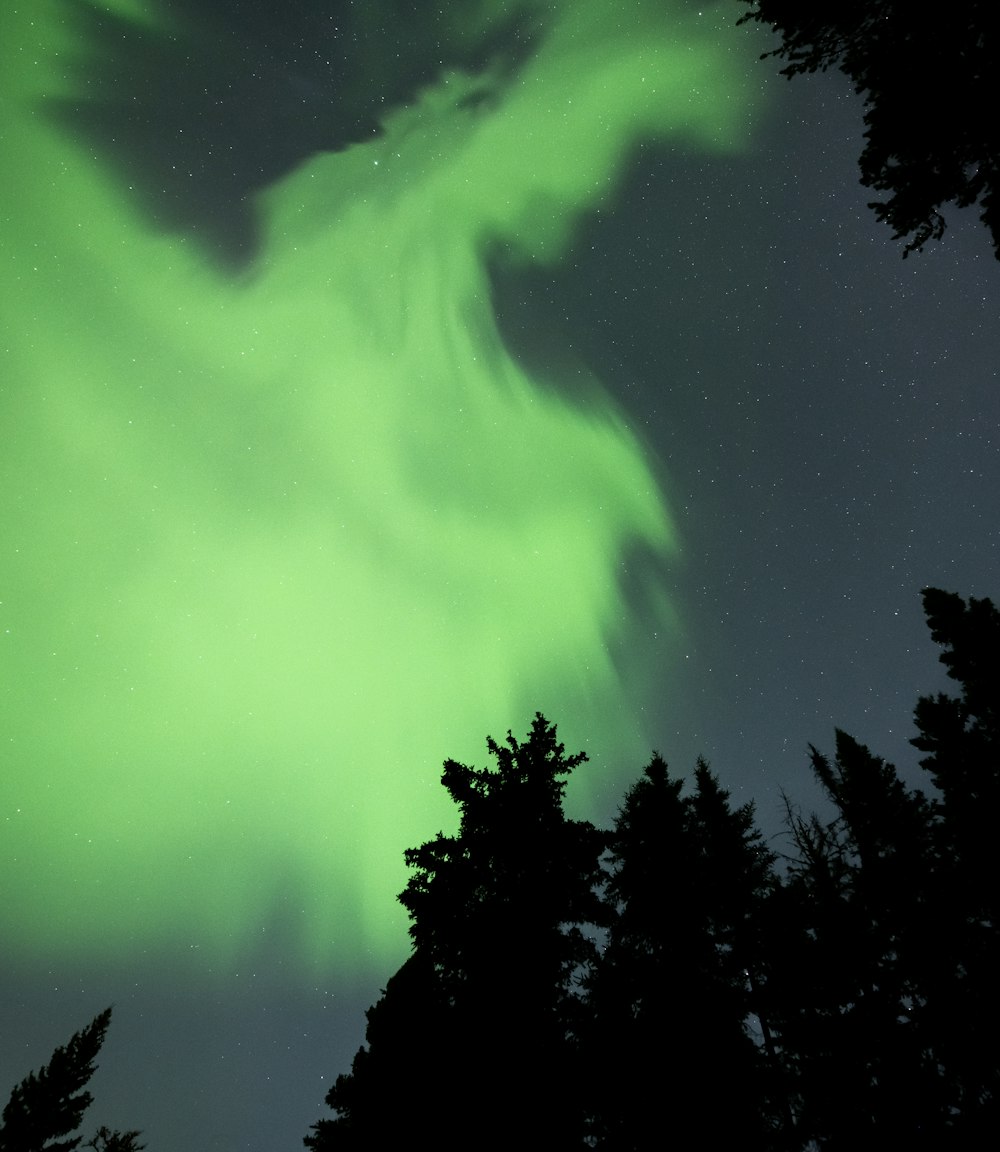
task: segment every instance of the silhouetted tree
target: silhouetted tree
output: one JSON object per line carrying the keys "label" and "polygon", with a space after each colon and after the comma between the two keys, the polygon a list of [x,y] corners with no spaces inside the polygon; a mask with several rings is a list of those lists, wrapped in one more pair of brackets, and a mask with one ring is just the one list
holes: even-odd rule
{"label": "silhouetted tree", "polygon": [[996,813],[1000,804],[1000,614],[989,599],[963,601],[958,595],[928,588],[923,593],[924,607],[933,640],[944,647],[940,659],[962,690],[958,698],[942,694],[920,697],[914,713],[919,734],[911,743],[928,756],[920,761],[942,796],[939,805],[949,855],[956,861],[981,916],[996,921],[998,911],[994,845]]}
{"label": "silhouetted tree", "polygon": [[562,807],[565,778],[586,756],[566,756],[554,727],[538,714],[524,744],[509,734],[504,745],[487,741],[498,767],[479,770],[448,760],[441,780],[461,811],[458,835],[438,837],[404,855],[414,874],[400,898],[410,915],[413,953],[368,1016],[368,1049],[358,1053],[350,1076],[340,1077],[326,1099],[339,1118],[318,1123],[305,1142],[315,1150],[379,1146],[389,1123],[375,1113],[399,1108],[399,1123],[410,1139],[427,1138],[439,1149],[579,1148],[583,1129],[576,1039],[582,1014],[576,981],[595,959],[595,944],[587,929],[604,914],[597,892],[604,835],[585,822],[567,820]]}
{"label": "silhouetted tree", "polygon": [[929,1008],[934,1008],[939,1056],[950,1077],[954,1130],[960,1147],[979,1147],[988,1143],[1000,1123],[1000,1061],[995,1052],[1000,1021],[1000,881],[996,824],[1000,801],[1000,614],[989,599],[977,600],[930,588],[923,592],[924,607],[933,639],[944,648],[940,658],[962,690],[957,698],[941,693],[920,698],[914,714],[919,734],[911,743],[927,755],[920,764],[931,776],[940,794],[936,802],[937,858],[941,889],[941,920],[947,915],[947,930],[941,932],[933,953],[941,958],[941,978]]}
{"label": "silhouetted tree", "polygon": [[678,1148],[741,1147],[762,1152],[855,1152],[902,1146],[914,1152],[977,1152],[995,1139],[1000,1091],[996,1038],[1000,1028],[1000,918],[995,823],[1000,801],[1000,615],[991,604],[929,589],[923,595],[929,626],[961,695],[920,698],[915,740],[937,792],[930,798],[904,784],[894,767],[839,730],[833,760],[811,748],[811,766],[832,807],[832,817],[788,815],[793,849],[780,876],[756,829],[751,805],[735,808],[705,763],[699,762],[689,794],[657,755],[629,790],[610,834],[564,817],[565,776],[585,757],[567,756],[552,727],[538,714],[527,741],[487,742],[497,768],[482,771],[448,761],[442,780],[461,811],[459,831],[405,853],[414,874],[400,898],[410,915],[413,952],[368,1013],[367,1044],[326,1096],[337,1117],[319,1121],[304,1142],[317,1152],[433,1144],[438,1152],[525,1147],[633,1152],[662,1142]]}
{"label": "silhouetted tree", "polygon": [[146,1145],[138,1143],[138,1138],[141,1134],[137,1129],[124,1132],[113,1131],[102,1125],[93,1137],[82,1146],[94,1149],[98,1152],[142,1152]]}
{"label": "silhouetted tree", "polygon": [[912,1149],[970,1151],[988,1145],[997,1127],[1000,1068],[994,1041],[1000,1024],[997,869],[994,823],[1000,792],[1000,615],[991,604],[928,588],[923,603],[933,638],[946,648],[941,658],[962,688],[961,697],[925,696],[917,704],[915,746],[929,754],[922,762],[937,790],[931,799],[903,784],[894,768],[839,731],[834,762],[812,749],[812,769],[836,810],[832,821],[789,815],[795,849],[784,882],[770,900],[769,1014],[776,1050],[792,1084],[798,1139],[830,1151],[903,1144]]}
{"label": "silhouetted tree", "polygon": [[96,1068],[94,1062],[104,1040],[111,1016],[111,1007],[101,1013],[84,1029],[73,1036],[65,1047],[57,1048],[46,1066],[36,1073],[32,1073],[14,1089],[3,1111],[0,1126],[0,1152],[69,1152],[79,1146],[82,1136],[65,1139],[79,1127],[84,1113],[92,1102],[92,1095],[84,1089]]}
{"label": "silhouetted tree", "polygon": [[592,1135],[601,1149],[643,1149],[662,1143],[678,1148],[728,1147],[761,1148],[769,1144],[777,1120],[769,1104],[766,1054],[750,1035],[749,1022],[753,1010],[750,968],[759,964],[755,919],[771,881],[771,860],[754,825],[752,805],[732,810],[728,796],[703,761],[697,765],[693,795],[682,797],[682,780],[671,778],[665,762],[656,755],[624,799],[611,839],[606,897],[614,912],[602,958],[590,981],[592,1066],[597,1068],[591,1106]]}
{"label": "silhouetted tree", "polygon": [[744,0],[752,8],[739,22],[759,21],[771,26],[782,38],[782,45],[764,56],[779,56],[788,62],[782,73],[788,76],[836,67],[845,73],[865,100],[865,145],[859,160],[862,184],[889,195],[868,205],[894,230],[894,238],[909,237],[903,256],[942,236],[946,224],[939,210],[944,204],[977,205],[1000,258],[1000,127],[994,110],[1000,105],[1000,13],[994,0],[956,0],[944,10],[933,10],[909,0],[840,0],[836,3],[816,4],[793,0]]}
{"label": "silhouetted tree", "polygon": [[464,1110],[460,1100],[449,1103],[451,1090],[445,1075],[454,1058],[450,1008],[430,963],[419,953],[413,953],[388,982],[380,1000],[367,1011],[366,1044],[355,1055],[350,1073],[340,1075],[326,1096],[326,1102],[339,1115],[317,1121],[304,1144],[318,1151],[332,1149],[349,1152],[356,1149],[399,1148],[409,1146],[419,1132],[435,1132],[435,1147],[457,1147],[463,1136],[458,1120]]}
{"label": "silhouetted tree", "polygon": [[790,861],[780,905],[785,922],[771,966],[776,979],[770,1017],[794,1091],[798,1138],[831,1150],[881,1147],[898,1142],[915,1149],[940,1149],[948,1128],[947,1090],[933,1052],[932,1029],[924,1015],[935,936],[931,809],[923,795],[906,788],[893,767],[842,732],[837,732],[834,762],[812,748],[812,769],[837,811],[831,822],[790,815],[796,854]]}

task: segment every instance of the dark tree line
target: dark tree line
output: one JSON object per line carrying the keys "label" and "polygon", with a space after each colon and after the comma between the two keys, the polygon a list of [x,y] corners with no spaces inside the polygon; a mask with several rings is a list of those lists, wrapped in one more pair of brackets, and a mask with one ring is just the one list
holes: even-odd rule
{"label": "dark tree line", "polygon": [[448,761],[442,780],[461,811],[458,834],[438,837],[405,855],[414,872],[401,898],[411,917],[412,953],[368,1014],[367,1042],[326,1097],[335,1115],[316,1123],[304,1142],[315,1152],[431,1144],[437,1149],[609,1149],[739,1147],[764,1152],[817,1148],[834,1152],[891,1147],[962,1152],[989,1146],[1000,1118],[998,876],[995,824],[1000,787],[1000,615],[991,603],[929,589],[923,595],[928,624],[959,694],[922,697],[916,707],[917,747],[933,788],[929,796],[904,784],[895,768],[840,731],[832,758],[812,749],[812,769],[831,803],[831,819],[789,811],[789,852],[778,858],[763,844],[751,805],[735,807],[707,765],[699,763],[688,788],[656,754],[629,792],[610,831],[567,818],[562,808],[566,778],[585,756],[567,756],[553,726],[538,714],[525,741],[488,742],[496,766],[481,770]]}
{"label": "dark tree line", "polygon": [[944,235],[945,221],[940,211],[942,205],[977,206],[1000,259],[1000,123],[995,112],[1000,100],[1000,12],[994,0],[955,0],[941,10],[907,0],[839,0],[834,4],[805,3],[800,0],[740,0],[751,8],[738,22],[757,21],[768,25],[782,38],[780,47],[764,55],[781,57],[787,62],[781,73],[789,77],[834,67],[846,74],[864,100],[865,143],[859,162],[862,184],[888,196],[868,205],[894,230],[894,238],[907,238],[903,256]]}

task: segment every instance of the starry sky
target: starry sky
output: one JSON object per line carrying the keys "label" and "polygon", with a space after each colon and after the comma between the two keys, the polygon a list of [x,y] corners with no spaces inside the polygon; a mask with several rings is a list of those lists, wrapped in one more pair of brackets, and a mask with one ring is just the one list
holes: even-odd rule
{"label": "starry sky", "polygon": [[919,610],[922,586],[996,598],[1000,462],[997,450],[1000,268],[974,212],[950,212],[943,242],[905,260],[857,182],[862,104],[839,74],[781,80],[761,28],[734,28],[740,4],[491,1],[458,6],[301,0],[43,0],[0,15],[0,434],[0,696],[6,727],[0,771],[0,1090],[4,1093],[110,1002],[116,1007],[85,1127],[141,1128],[153,1152],[267,1152],[297,1147],[363,1036],[363,1011],[406,953],[402,850],[454,825],[438,777],[444,756],[484,763],[486,735],[524,734],[539,708],[590,758],[570,787],[572,812],[606,822],[654,747],[680,772],[702,754],[780,848],[783,796],[814,805],[806,748],[830,748],[839,725],[918,780],[910,717],[917,696],[946,684]]}

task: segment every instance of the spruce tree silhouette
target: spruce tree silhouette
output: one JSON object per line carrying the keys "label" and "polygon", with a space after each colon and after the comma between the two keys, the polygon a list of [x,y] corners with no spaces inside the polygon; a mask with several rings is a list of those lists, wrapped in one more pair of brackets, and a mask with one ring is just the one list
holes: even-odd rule
{"label": "spruce tree silhouette", "polygon": [[948,1131],[947,1089],[933,1052],[932,1027],[923,1012],[937,927],[930,917],[934,901],[931,808],[921,793],[906,788],[893,767],[838,730],[834,762],[812,748],[812,769],[838,813],[831,822],[792,816],[792,831],[798,854],[790,865],[780,905],[787,924],[772,964],[778,998],[771,1017],[794,1082],[798,1138],[832,1150],[885,1146],[898,1140],[911,1149],[939,1149]]}
{"label": "spruce tree silhouette", "polygon": [[949,837],[948,850],[957,859],[984,915],[996,920],[997,885],[991,864],[996,860],[990,843],[1000,796],[1000,614],[989,599],[963,601],[958,595],[931,588],[923,592],[924,607],[933,640],[944,647],[939,659],[962,690],[959,698],[940,693],[919,698],[914,715],[919,735],[910,742],[928,755],[920,762],[941,794],[940,811]]}
{"label": "spruce tree silhouette", "polygon": [[697,765],[694,794],[682,798],[682,780],[671,778],[664,760],[656,755],[627,795],[611,836],[606,898],[614,911],[601,961],[590,981],[592,1065],[599,1067],[591,1101],[591,1136],[599,1149],[643,1149],[668,1143],[675,1148],[737,1147],[766,1148],[780,1119],[768,1097],[766,1055],[749,1035],[748,1022],[752,1009],[749,969],[759,964],[759,945],[755,938],[755,917],[771,884],[771,858],[755,828],[751,805],[733,811],[727,794],[703,762]]}
{"label": "spruce tree silhouette", "polygon": [[903,252],[919,251],[929,239],[941,239],[945,226],[941,205],[981,206],[981,218],[990,232],[996,255],[1000,258],[1000,129],[994,109],[1000,104],[1000,17],[994,0],[956,0],[935,14],[911,0],[840,0],[836,3],[811,4],[793,0],[745,0],[752,8],[738,22],[757,21],[770,25],[783,39],[780,47],[764,56],[780,56],[788,62],[782,73],[789,76],[837,67],[847,75],[865,100],[865,144],[859,160],[861,183],[889,196],[870,203],[879,219],[892,226],[895,239],[909,237]]}
{"label": "spruce tree silhouette", "polygon": [[920,1151],[985,1147],[997,1129],[1000,1071],[995,1042],[1000,1020],[996,973],[1000,968],[1000,930],[994,824],[1000,787],[1000,617],[992,603],[927,588],[922,599],[933,639],[944,647],[941,659],[962,689],[961,696],[924,696],[917,702],[915,746],[928,754],[921,762],[937,790],[930,798],[904,785],[893,768],[843,732],[837,732],[835,761],[812,749],[812,769],[836,810],[832,821],[789,815],[796,854],[771,904],[772,939],[769,1018],[775,1030],[777,1049],[793,1081],[798,1140],[831,1150],[903,1144]]}
{"label": "spruce tree silhouette", "polygon": [[95,1069],[95,1060],[104,1040],[111,1016],[111,1007],[101,1013],[84,1029],[73,1036],[65,1047],[57,1048],[46,1066],[36,1073],[32,1073],[14,1089],[3,1111],[0,1126],[0,1152],[69,1152],[79,1146],[82,1136],[63,1140],[79,1127],[84,1113],[92,1102],[92,1095],[84,1089]]}
{"label": "spruce tree silhouette", "polygon": [[921,697],[914,713],[919,735],[910,742],[926,755],[920,764],[930,775],[940,794],[936,802],[937,857],[941,891],[939,920],[946,922],[933,953],[940,958],[940,978],[928,1010],[934,1008],[940,1057],[951,1078],[953,1126],[957,1147],[982,1147],[1000,1126],[1000,1062],[995,1041],[1000,1027],[1000,999],[996,974],[1000,969],[1000,875],[996,846],[996,820],[1000,805],[1000,614],[989,599],[965,601],[955,594],[928,587],[923,594],[924,607],[933,640],[944,647],[940,659],[962,690],[956,698],[943,693]]}
{"label": "spruce tree silhouette", "polygon": [[537,713],[527,740],[487,741],[496,769],[476,769],[448,760],[441,780],[461,811],[458,835],[438,837],[404,854],[414,874],[400,898],[411,917],[412,956],[387,985],[383,998],[368,1014],[368,1048],[359,1052],[349,1075],[340,1077],[326,1099],[339,1117],[317,1123],[305,1143],[316,1150],[383,1146],[390,1131],[410,1143],[431,1141],[436,1149],[580,1148],[583,1133],[577,1041],[582,1013],[577,981],[594,962],[597,950],[587,926],[599,923],[604,911],[597,894],[601,879],[599,860],[605,837],[589,823],[567,819],[562,808],[566,776],[586,758],[583,753],[567,756],[553,726]]}

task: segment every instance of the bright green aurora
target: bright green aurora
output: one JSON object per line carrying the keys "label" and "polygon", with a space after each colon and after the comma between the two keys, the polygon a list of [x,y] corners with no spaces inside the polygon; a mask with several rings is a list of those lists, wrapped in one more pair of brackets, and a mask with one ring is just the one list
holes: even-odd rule
{"label": "bright green aurora", "polygon": [[[671,136],[690,149],[733,150],[747,134],[746,52],[731,51],[732,12],[677,1],[627,5],[605,0],[538,5],[546,23],[532,56],[512,75],[445,72],[409,106],[388,110],[379,137],[306,162],[258,203],[263,243],[249,271],[224,270],[190,237],[157,230],[107,163],[46,113],[46,100],[74,97],[67,61],[88,49],[64,0],[13,0],[0,14],[0,622],[3,732],[0,932],[19,957],[118,958],[149,948],[194,949],[224,968],[278,918],[294,936],[294,961],[352,966],[403,951],[402,851],[453,822],[438,776],[445,755],[482,762],[484,735],[525,730],[535,708],[558,720],[566,742],[614,748],[630,771],[649,750],[640,707],[612,658],[636,627],[622,587],[621,566],[636,548],[667,556],[674,542],[656,466],[596,384],[584,400],[560,395],[559,381],[533,381],[502,346],[493,310],[486,256],[501,250],[520,262],[558,260],[584,213],[611,204],[615,182],[637,141]],[[156,25],[156,11],[139,0],[104,0],[119,16]]]}

